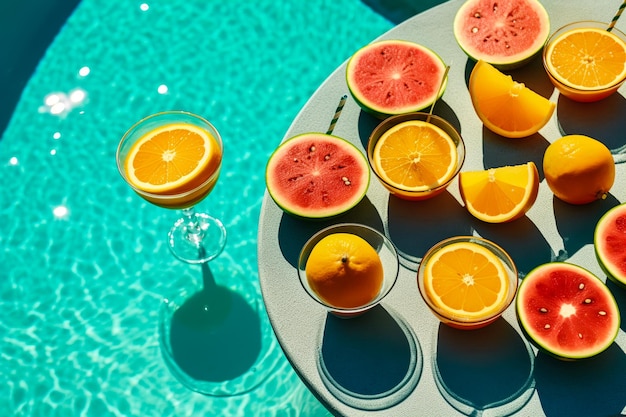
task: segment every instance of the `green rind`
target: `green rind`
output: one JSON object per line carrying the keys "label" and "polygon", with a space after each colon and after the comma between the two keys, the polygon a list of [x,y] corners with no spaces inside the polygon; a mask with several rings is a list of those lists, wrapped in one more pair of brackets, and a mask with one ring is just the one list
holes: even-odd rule
{"label": "green rind", "polygon": [[[614,341],[619,333],[621,320],[619,308],[615,299],[611,292],[599,278],[585,268],[573,264],[562,262],[553,262],[545,264],[539,265],[527,274],[525,278],[520,283],[516,297],[516,312],[517,320],[524,335],[532,344],[549,355],[562,360],[571,361],[589,358],[597,355],[606,350]],[[608,338],[604,343],[591,352],[583,355],[566,354],[557,350],[552,347],[547,345],[540,339],[534,335],[533,330],[529,325],[523,312],[525,306],[523,304],[525,296],[526,287],[530,281],[529,277],[533,278],[538,274],[549,268],[552,268],[560,266],[571,269],[575,269],[590,279],[594,279],[598,281],[598,287],[606,297],[607,303],[611,305],[613,313],[616,315],[616,322],[614,331],[612,337]]]}
{"label": "green rind", "polygon": [[[306,133],[297,135],[286,140],[279,145],[270,156],[267,163],[265,173],[266,186],[268,193],[272,199],[285,213],[299,218],[319,220],[333,218],[342,215],[357,205],[365,196],[369,187],[371,176],[367,159],[364,155],[355,145],[344,139],[337,136],[319,133]],[[360,165],[363,172],[363,186],[361,192],[355,194],[353,199],[349,202],[339,207],[333,211],[302,211],[290,206],[289,202],[280,198],[270,184],[273,183],[269,180],[270,174],[270,169],[274,158],[278,157],[281,151],[294,142],[312,135],[314,135],[333,139],[338,141],[338,144],[344,145],[344,150],[355,156],[356,160],[360,161]]]}
{"label": "green rind", "polygon": [[406,106],[400,110],[394,111],[377,106],[372,103],[368,103],[356,92],[350,77],[351,66],[355,59],[372,47],[384,43],[393,43],[395,42],[408,45],[422,49],[429,52],[441,62],[443,68],[445,69],[446,65],[441,56],[431,49],[416,43],[404,40],[386,40],[379,41],[363,46],[354,53],[347,62],[345,76],[347,86],[352,97],[359,106],[365,111],[380,119],[384,119],[390,116],[401,114],[416,112],[427,108],[442,97],[446,89],[448,82],[448,77],[447,75],[438,93],[435,98],[416,106]]}
{"label": "green rind", "polygon": [[489,63],[500,70],[505,71],[516,69],[526,65],[541,53],[550,35],[550,21],[548,13],[540,2],[535,0],[525,0],[534,5],[538,13],[543,19],[545,30],[545,36],[542,36],[543,41],[534,48],[529,51],[524,57],[511,60],[504,59],[500,60],[492,56],[483,55],[481,56],[476,56],[469,50],[462,40],[460,34],[461,16],[465,10],[474,4],[476,0],[467,0],[458,10],[453,23],[453,30],[455,39],[458,45],[469,58],[475,61],[482,60]]}
{"label": "green rind", "polygon": [[616,215],[622,214],[626,217],[626,202],[609,209],[600,219],[596,225],[594,233],[594,250],[598,264],[609,279],[626,290],[626,274],[622,274],[619,270],[615,269],[606,258],[601,247],[603,239],[602,235],[606,230],[606,228],[611,226],[610,222],[614,219]]}

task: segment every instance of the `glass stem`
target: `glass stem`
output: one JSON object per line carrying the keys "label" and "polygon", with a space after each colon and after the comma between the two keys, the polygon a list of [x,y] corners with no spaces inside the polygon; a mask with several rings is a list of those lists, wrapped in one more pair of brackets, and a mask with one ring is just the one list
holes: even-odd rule
{"label": "glass stem", "polygon": [[186,237],[189,241],[194,243],[195,245],[199,245],[204,235],[203,229],[202,230],[195,214],[195,211],[193,207],[189,207],[182,210],[184,215],[186,219],[185,226]]}

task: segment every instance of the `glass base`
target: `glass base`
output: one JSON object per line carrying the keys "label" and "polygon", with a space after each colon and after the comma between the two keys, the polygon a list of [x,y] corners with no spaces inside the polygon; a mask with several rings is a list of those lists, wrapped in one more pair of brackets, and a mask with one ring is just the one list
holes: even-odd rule
{"label": "glass base", "polygon": [[174,225],[170,231],[168,240],[171,251],[177,258],[187,263],[196,264],[208,262],[218,256],[224,248],[226,240],[226,231],[221,221],[206,214],[202,213],[192,213],[191,215],[180,218]]}
{"label": "glass base", "polygon": [[198,288],[191,285],[164,299],[159,311],[159,340],[164,361],[173,375],[185,386],[191,390],[209,396],[226,397],[242,395],[255,389],[274,373],[280,351],[268,321],[264,316],[264,312],[255,287],[250,282],[233,282],[228,286],[214,283],[207,263],[203,267],[204,288]]}

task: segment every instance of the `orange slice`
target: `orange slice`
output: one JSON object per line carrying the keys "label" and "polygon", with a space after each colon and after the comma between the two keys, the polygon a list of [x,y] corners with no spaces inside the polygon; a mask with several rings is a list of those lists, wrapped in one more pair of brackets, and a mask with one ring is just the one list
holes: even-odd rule
{"label": "orange slice", "polygon": [[532,206],[537,198],[539,186],[539,178],[536,166],[532,161],[527,164],[494,168],[481,171],[463,172],[459,173],[459,183],[460,193],[467,210],[475,217],[483,221],[491,223],[501,223],[511,221],[522,217]]}
{"label": "orange slice", "polygon": [[626,78],[626,45],[618,36],[604,29],[594,28],[578,28],[565,33],[549,44],[546,51],[546,64],[549,68],[551,74],[560,82],[570,87],[582,90],[595,90],[608,88],[618,83]]}
{"label": "orange slice", "polygon": [[194,125],[181,123],[172,123],[154,129],[145,134],[131,148],[126,158],[125,168],[129,182],[135,187],[146,192],[158,194],[176,194],[192,190],[205,182],[218,167],[221,161],[221,149],[216,139],[207,131]]}
{"label": "orange slice", "polygon": [[425,191],[444,184],[451,179],[455,172],[457,161],[457,150],[456,145],[450,136],[440,128],[424,121],[410,120],[396,125],[385,132],[376,143],[373,154],[374,167],[384,181],[399,189],[409,191]]}
{"label": "orange slice", "polygon": [[509,290],[509,282],[507,272],[503,263],[492,251],[475,242],[458,241],[442,247],[427,260],[424,272],[424,288],[427,295],[435,307],[442,310],[444,316],[464,321],[469,321],[485,319],[495,315],[501,311],[507,301],[507,297]]}
{"label": "orange slice", "polygon": [[471,74],[469,84],[469,92],[475,110],[480,119],[488,129],[500,135],[511,138],[526,137],[538,132],[551,118],[556,106],[554,103],[526,87],[523,83],[518,83],[489,64],[483,61],[478,61]]}

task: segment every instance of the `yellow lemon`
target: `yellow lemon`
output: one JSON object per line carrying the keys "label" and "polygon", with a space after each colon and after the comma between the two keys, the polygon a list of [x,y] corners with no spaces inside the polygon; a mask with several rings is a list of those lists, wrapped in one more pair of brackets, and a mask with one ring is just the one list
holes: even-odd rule
{"label": "yellow lemon", "polygon": [[556,197],[571,204],[585,204],[600,199],[604,199],[612,186],[615,178],[615,162],[609,149],[599,141],[583,135],[567,135],[550,144],[545,152],[543,162],[543,169],[547,184]]}

